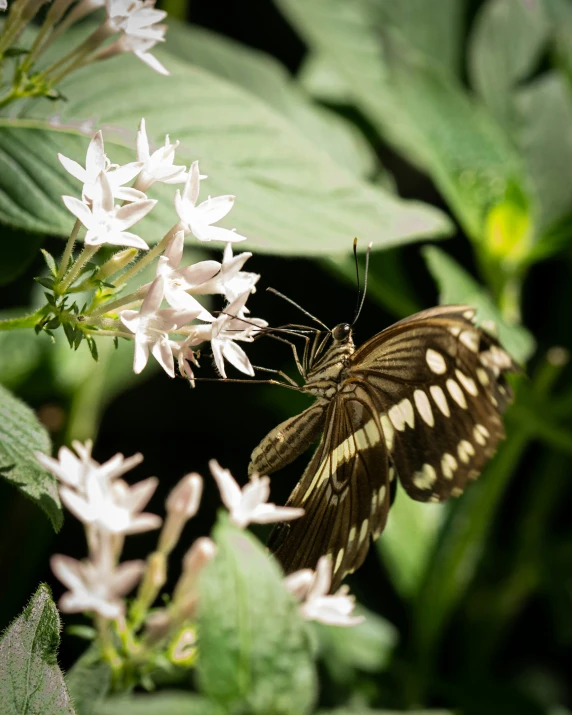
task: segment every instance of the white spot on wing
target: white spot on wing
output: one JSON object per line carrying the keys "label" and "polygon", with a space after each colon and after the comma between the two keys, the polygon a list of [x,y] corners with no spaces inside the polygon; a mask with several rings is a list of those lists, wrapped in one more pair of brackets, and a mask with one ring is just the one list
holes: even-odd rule
{"label": "white spot on wing", "polygon": [[460,334],[459,338],[460,342],[473,352],[478,352],[479,344],[479,338],[478,333],[472,330],[465,330]]}
{"label": "white spot on wing", "polygon": [[474,396],[478,396],[478,390],[476,385],[473,379],[464,374],[462,371],[457,369],[456,371],[456,375],[459,381],[466,391],[470,394]]}
{"label": "white spot on wing", "polygon": [[399,405],[394,405],[389,409],[388,414],[390,420],[394,427],[399,431],[405,431],[405,421],[401,410]]}
{"label": "white spot on wing", "polygon": [[400,409],[403,416],[405,422],[410,428],[414,428],[414,411],[412,403],[409,399],[405,398],[398,405]]}
{"label": "white spot on wing", "polygon": [[471,457],[475,454],[475,450],[472,444],[466,440],[461,440],[458,445],[457,451],[460,460],[465,464],[469,462]]}
{"label": "white spot on wing", "polygon": [[437,374],[444,374],[447,369],[445,360],[442,354],[433,349],[429,348],[426,352],[426,361],[431,371]]}
{"label": "white spot on wing", "polygon": [[454,475],[454,471],[457,469],[458,465],[457,460],[449,453],[445,453],[442,458],[441,463],[441,467],[443,474],[446,479],[452,479]]}
{"label": "white spot on wing", "polygon": [[420,415],[426,424],[433,428],[435,422],[429,399],[424,391],[419,389],[414,391],[414,398],[416,407]]}
{"label": "white spot on wing", "polygon": [[383,431],[384,437],[388,450],[391,450],[393,446],[394,436],[394,430],[392,425],[386,414],[381,413],[380,416],[380,420]]}
{"label": "white spot on wing", "polygon": [[435,469],[431,464],[425,463],[420,471],[414,473],[413,482],[416,487],[420,489],[430,489],[437,480],[437,475]]}
{"label": "white spot on wing", "polygon": [[379,490],[378,495],[378,502],[380,506],[383,504],[385,497],[386,489],[385,485],[382,485]]}
{"label": "white spot on wing", "polygon": [[335,564],[334,568],[334,572],[337,572],[343,560],[344,554],[344,549],[340,549],[337,555]]}
{"label": "white spot on wing", "polygon": [[360,544],[366,539],[369,525],[369,521],[366,517],[362,523],[360,531],[359,540]]}
{"label": "white spot on wing", "polygon": [[483,386],[487,386],[490,382],[488,374],[485,369],[479,367],[476,371],[477,376],[479,380]]}
{"label": "white spot on wing", "polygon": [[446,397],[441,387],[437,385],[432,385],[429,389],[434,400],[440,410],[446,417],[450,417],[450,412]]}
{"label": "white spot on wing", "polygon": [[466,400],[464,394],[461,389],[457,382],[451,378],[449,378],[446,383],[447,388],[451,396],[456,403],[461,407],[465,409],[467,408]]}

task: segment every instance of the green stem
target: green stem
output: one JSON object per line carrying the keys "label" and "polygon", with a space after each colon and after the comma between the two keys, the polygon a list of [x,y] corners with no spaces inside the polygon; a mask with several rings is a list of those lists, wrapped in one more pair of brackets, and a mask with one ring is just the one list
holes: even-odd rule
{"label": "green stem", "polygon": [[135,291],[123,297],[111,302],[102,305],[93,311],[90,316],[95,317],[109,313],[113,311],[117,308],[122,307],[128,304],[136,302],[143,299],[145,297],[146,291],[142,290],[142,286]]}
{"label": "green stem", "polygon": [[66,245],[61,261],[56,278],[56,282],[60,282],[63,278],[68,267],[73,250],[81,225],[82,225],[79,219],[77,219]]}
{"label": "green stem", "polygon": [[72,284],[79,274],[82,268],[99,249],[99,246],[84,246],[84,249],[67,275],[57,286],[58,292],[60,295],[66,292],[67,288]]}
{"label": "green stem", "polygon": [[1,109],[17,99],[20,98],[20,94],[16,88],[12,88],[4,97],[0,98],[0,109]]}
{"label": "green stem", "polygon": [[52,308],[50,305],[45,305],[34,313],[22,317],[0,320],[0,331],[14,330],[17,329],[34,328],[44,316],[51,312]]}
{"label": "green stem", "polygon": [[181,228],[181,221],[171,229],[155,247],[151,249],[145,254],[130,268],[126,272],[122,274],[117,282],[117,286],[123,286],[132,278],[163,252],[167,247],[175,235]]}
{"label": "green stem", "polygon": [[118,337],[131,339],[135,338],[133,334],[122,331],[116,330],[107,330],[103,329],[99,330],[94,330],[87,328],[83,331],[87,334],[95,336]]}

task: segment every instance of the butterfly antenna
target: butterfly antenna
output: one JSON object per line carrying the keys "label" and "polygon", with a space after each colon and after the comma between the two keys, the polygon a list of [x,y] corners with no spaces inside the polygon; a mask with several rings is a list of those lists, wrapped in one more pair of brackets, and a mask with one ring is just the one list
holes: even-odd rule
{"label": "butterfly antenna", "polygon": [[[370,242],[367,249],[366,254],[366,259],[364,281],[364,286],[363,291],[361,296],[361,300],[354,319],[352,325],[355,325],[361,313],[365,300],[367,288],[368,275],[369,269],[369,263],[370,255],[372,247],[372,242]],[[356,249],[357,239],[354,239],[354,252]],[[357,264],[357,258],[356,260],[356,266]]]}
{"label": "butterfly antenna", "polygon": [[291,304],[307,316],[313,320],[324,328],[329,332],[331,331],[325,324],[316,317],[307,311],[294,301],[285,295],[281,293],[272,287],[268,287],[267,290],[272,293],[283,299]]}
{"label": "butterfly antenna", "polygon": [[[357,252],[357,246],[358,240],[356,236],[353,242],[353,246],[354,260],[356,273],[357,295],[356,306],[355,310],[354,315],[358,314],[360,303],[360,276],[358,259]],[[355,317],[354,322],[355,324]]]}

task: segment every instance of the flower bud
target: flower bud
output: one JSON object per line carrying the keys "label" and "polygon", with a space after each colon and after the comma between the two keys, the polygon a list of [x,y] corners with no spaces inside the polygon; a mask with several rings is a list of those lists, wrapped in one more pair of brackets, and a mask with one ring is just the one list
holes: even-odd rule
{"label": "flower bud", "polygon": [[125,268],[135,258],[138,253],[138,250],[134,248],[129,248],[115,253],[112,257],[101,266],[93,278],[99,280],[104,280]]}
{"label": "flower bud", "polygon": [[167,515],[164,527],[160,536],[158,550],[166,554],[170,553],[177,543],[186,522],[195,515],[199,507],[203,486],[202,478],[197,473],[192,473],[182,478],[169,495],[166,501],[166,507]]}

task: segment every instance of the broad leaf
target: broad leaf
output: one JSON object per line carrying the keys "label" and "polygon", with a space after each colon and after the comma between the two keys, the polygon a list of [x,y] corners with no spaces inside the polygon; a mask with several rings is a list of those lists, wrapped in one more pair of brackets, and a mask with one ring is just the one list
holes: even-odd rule
{"label": "broad leaf", "polygon": [[95,715],[225,715],[218,705],[206,699],[191,693],[179,691],[167,691],[156,693],[150,693],[138,695],[114,697],[99,705],[95,711]]}
{"label": "broad leaf", "polygon": [[482,240],[488,211],[503,202],[510,187],[515,186],[526,197],[526,178],[518,156],[505,135],[486,112],[472,100],[460,84],[420,58],[406,41],[383,41],[377,32],[366,0],[344,3],[339,0],[278,0],[279,5],[293,22],[313,50],[328,58],[351,86],[354,100],[380,131],[382,135],[415,164],[427,171],[447,200],[467,233],[475,240]]}
{"label": "broad leaf", "polygon": [[274,57],[202,28],[170,21],[166,47],[168,51],[189,62],[252,93],[283,117],[288,119],[298,130],[315,144],[323,149],[339,164],[354,174],[366,177],[373,173],[378,163],[374,150],[355,126],[343,117],[316,104],[306,95],[287,71]]}
{"label": "broad leaf", "polygon": [[16,487],[40,506],[47,515],[56,531],[60,528],[63,522],[63,517],[55,478],[41,467],[32,453],[36,450],[51,454],[51,444],[47,431],[38,421],[31,409],[0,384],[0,475]]}
{"label": "broad leaf", "polygon": [[436,247],[425,247],[423,253],[429,268],[440,289],[440,300],[442,304],[466,303],[477,308],[477,320],[481,321],[485,320],[492,321],[496,324],[500,341],[517,361],[523,363],[531,356],[535,348],[535,342],[532,336],[524,327],[507,323],[497,309],[485,288],[481,286],[450,256]]}
{"label": "broad leaf", "polygon": [[396,498],[391,510],[386,528],[375,544],[390,575],[395,588],[407,599],[415,596],[433,551],[445,514],[446,506],[442,504],[425,504],[412,500],[398,484]]}
{"label": "broad leaf", "polygon": [[198,666],[199,681],[202,692],[231,712],[235,709],[255,715],[301,715],[310,712],[315,696],[315,675],[307,629],[299,614],[297,605],[282,583],[282,575],[278,566],[251,535],[230,525],[224,517],[215,527],[214,536],[218,548],[216,556],[203,572],[199,586],[199,634],[201,650]]}
{"label": "broad leaf", "polygon": [[469,44],[469,72],[472,84],[495,118],[508,129],[512,129],[515,121],[513,101],[513,88],[533,70],[548,38],[549,27],[542,2],[527,3],[520,0],[488,0],[481,8],[475,21]]}
{"label": "broad leaf", "polygon": [[[569,184],[570,167],[572,163],[572,93],[564,76],[560,72],[552,71],[517,92],[515,99],[518,112],[518,130],[516,138],[534,188],[538,206],[537,230],[541,235],[540,244],[544,243],[542,233],[572,211],[572,197]],[[537,244],[534,250],[543,250],[543,246]]]}
{"label": "broad leaf", "polygon": [[57,609],[52,599],[50,589],[42,583],[24,611],[7,629],[0,640],[0,712],[4,715],[21,715],[25,713],[32,715],[75,715],[62,673],[57,663],[57,649],[59,644],[60,620]]}
{"label": "broad leaf", "polygon": [[[284,118],[253,95],[163,52],[160,57],[172,73],[168,79],[152,72],[134,57],[123,56],[85,68],[71,76],[61,87],[68,101],[54,107],[50,102],[31,102],[18,105],[18,116],[3,120],[0,135],[0,220],[32,230],[68,234],[73,224],[60,199],[63,193],[79,194],[80,187],[65,173],[56,158],[57,151],[84,163],[87,138],[79,129],[89,119],[105,129],[106,150],[114,163],[132,159],[136,128],[143,115],[151,138],[160,143],[167,132],[181,141],[179,160],[188,164],[193,159],[201,160],[201,170],[210,176],[204,187],[205,194],[237,194],[237,201],[230,216],[222,222],[249,237],[247,245],[263,252],[312,255],[349,252],[354,234],[375,242],[376,249],[450,231],[449,222],[439,210],[414,202],[405,202],[380,188],[367,184],[343,169]],[[137,228],[148,241],[155,242],[177,221],[172,202],[175,187],[162,187],[149,193],[161,202]],[[121,151],[113,145],[131,146],[131,152]],[[53,120],[57,110],[59,125]],[[91,135],[93,123],[85,134]]]}
{"label": "broad leaf", "polygon": [[320,656],[333,681],[337,683],[350,682],[356,670],[374,673],[385,669],[398,640],[398,634],[395,628],[387,621],[375,613],[360,607],[356,610],[356,615],[365,615],[365,621],[350,628],[343,628],[316,623],[315,628],[318,638]]}

